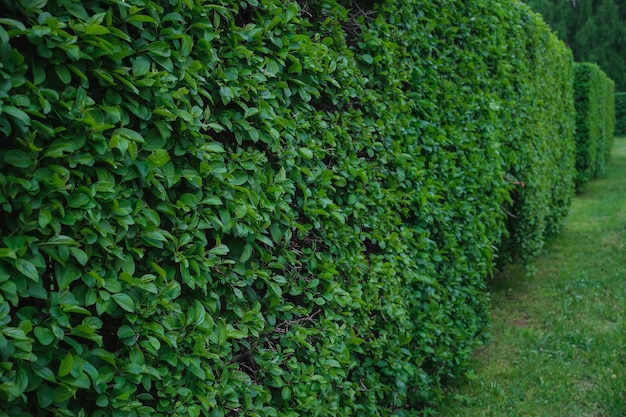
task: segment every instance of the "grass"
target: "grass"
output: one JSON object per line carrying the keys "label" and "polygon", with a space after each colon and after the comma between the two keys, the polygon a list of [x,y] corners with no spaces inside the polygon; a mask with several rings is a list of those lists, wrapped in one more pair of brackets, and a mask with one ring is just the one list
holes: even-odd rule
{"label": "grass", "polygon": [[536,275],[528,277],[521,267],[510,267],[492,282],[492,322],[489,342],[474,355],[471,372],[447,393],[449,400],[434,414],[441,417],[626,417],[626,256],[624,244],[626,232],[626,138],[616,139],[611,160],[605,176],[588,184],[586,190],[574,200],[570,214],[562,233],[548,243],[545,253],[534,262]]}

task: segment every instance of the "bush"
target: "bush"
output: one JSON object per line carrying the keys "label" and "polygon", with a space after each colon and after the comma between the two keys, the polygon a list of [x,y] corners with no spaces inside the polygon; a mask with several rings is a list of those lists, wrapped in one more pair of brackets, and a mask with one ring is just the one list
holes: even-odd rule
{"label": "bush", "polygon": [[615,130],[614,135],[626,135],[626,92],[617,92],[614,99],[615,101],[615,115],[616,119]]}
{"label": "bush", "polygon": [[543,234],[561,221],[570,199],[573,160],[572,55],[529,9],[515,1],[451,0],[442,5],[418,0],[361,2],[254,0],[241,1],[47,0],[0,1],[6,13],[0,20],[0,137],[0,201],[2,205],[0,263],[0,413],[9,416],[186,416],[413,415],[440,396],[443,382],[461,373],[487,319],[485,281],[494,268],[495,250],[511,227],[504,253],[530,255],[542,245]]}
{"label": "bush", "polygon": [[614,84],[597,65],[589,63],[576,63],[575,68],[575,104],[577,113],[576,126],[576,188],[580,191],[587,182],[603,173],[612,147],[615,122],[615,101]]}
{"label": "bush", "polygon": [[573,195],[575,110],[572,102],[573,88],[573,60],[571,52],[554,36],[539,16],[531,12],[525,7],[520,6],[515,14],[510,16],[510,20],[518,23],[502,23],[503,36],[512,38],[503,55],[494,64],[502,75],[495,80],[501,109],[499,114],[503,153],[506,159],[506,178],[511,184],[511,204],[507,206],[509,234],[501,246],[501,259],[506,262],[519,257],[526,262],[541,251],[547,235],[558,232],[568,212]]}

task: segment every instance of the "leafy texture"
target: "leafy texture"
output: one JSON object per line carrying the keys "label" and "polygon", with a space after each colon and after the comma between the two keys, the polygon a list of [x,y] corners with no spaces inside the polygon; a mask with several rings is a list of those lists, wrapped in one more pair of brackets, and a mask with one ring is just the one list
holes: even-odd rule
{"label": "leafy texture", "polygon": [[415,416],[441,395],[443,382],[461,373],[487,319],[485,280],[493,270],[498,246],[506,256],[531,256],[541,248],[545,232],[557,229],[570,203],[574,173],[572,56],[538,17],[517,1],[339,1],[226,0],[222,1],[66,0],[0,1],[5,12],[0,21],[0,199],[0,229],[0,414],[8,416],[73,415],[108,416]]}
{"label": "leafy texture", "polygon": [[584,184],[603,173],[612,147],[615,122],[615,100],[614,83],[597,65],[589,63],[576,63],[575,68],[575,104],[577,113],[576,126],[576,186],[578,190],[582,189]]}
{"label": "leafy texture", "polygon": [[501,54],[498,60],[489,62],[498,71],[494,81],[498,86],[495,94],[500,100],[499,122],[495,133],[502,138],[502,146],[506,161],[506,179],[510,182],[511,204],[507,207],[509,235],[502,244],[501,259],[521,258],[526,260],[540,252],[543,247],[546,235],[558,232],[567,214],[573,194],[573,182],[575,175],[574,144],[575,110],[572,101],[573,85],[572,53],[556,39],[538,15],[530,13],[524,6],[503,11],[509,16],[510,23],[503,22],[495,33],[504,39],[511,38],[512,42],[498,42],[497,47]]}
{"label": "leafy texture", "polygon": [[626,93],[619,92],[615,94],[614,102],[615,108],[615,135],[622,136],[626,134]]}

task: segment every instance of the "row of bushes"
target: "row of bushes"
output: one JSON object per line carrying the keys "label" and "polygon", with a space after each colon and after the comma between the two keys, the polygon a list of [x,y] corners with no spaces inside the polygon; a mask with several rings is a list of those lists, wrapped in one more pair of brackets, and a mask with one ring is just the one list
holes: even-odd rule
{"label": "row of bushes", "polygon": [[576,122],[576,188],[580,191],[588,181],[595,178],[603,173],[612,148],[615,123],[615,98],[614,83],[597,65],[590,63],[575,63],[575,92]]}
{"label": "row of bushes", "polygon": [[573,194],[574,164],[573,63],[571,53],[527,7],[514,0],[287,1],[279,0],[166,1],[126,0],[0,0],[5,13],[0,20],[0,202],[3,210],[0,225],[0,414],[9,416],[80,415],[96,416],[415,416],[440,396],[443,382],[461,373],[487,319],[485,281],[500,258],[528,257],[540,251],[546,234],[558,230]]}
{"label": "row of bushes", "polygon": [[573,63],[570,51],[557,39],[538,16],[531,13],[523,13],[515,19],[522,19],[521,26],[503,24],[503,29],[513,38],[512,45],[507,46],[508,52],[497,64],[506,75],[496,79],[498,93],[502,101],[502,109],[499,118],[503,130],[498,135],[502,141],[506,163],[506,177],[513,185],[509,188],[512,200],[508,209],[508,234],[500,249],[501,260],[508,262],[519,258],[526,263],[543,249],[546,236],[558,232],[568,212],[573,194],[573,181],[575,176],[574,149],[575,109],[572,101],[573,93]]}
{"label": "row of bushes", "polygon": [[615,135],[623,136],[626,135],[626,92],[616,92],[615,95],[615,100],[614,104],[615,108]]}

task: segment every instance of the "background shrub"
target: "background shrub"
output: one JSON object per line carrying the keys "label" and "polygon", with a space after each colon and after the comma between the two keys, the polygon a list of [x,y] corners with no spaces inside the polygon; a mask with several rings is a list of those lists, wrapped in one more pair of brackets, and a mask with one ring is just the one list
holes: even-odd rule
{"label": "background shrub", "polygon": [[615,135],[626,135],[626,93],[622,92],[617,92],[614,99],[615,101]]}
{"label": "background shrub", "polygon": [[517,258],[527,260],[541,251],[547,234],[558,232],[567,214],[573,194],[575,110],[572,101],[573,85],[572,53],[557,40],[539,16],[520,5],[509,9],[508,13],[512,23],[501,22],[498,32],[504,39],[510,38],[511,42],[502,42],[503,53],[492,64],[499,72],[494,81],[500,109],[499,113],[498,135],[502,140],[502,151],[506,159],[506,178],[510,184],[511,202],[506,208],[508,215],[508,234],[501,247],[501,260],[508,261]]}
{"label": "background shrub", "polygon": [[1,217],[0,280],[0,412],[5,415],[182,416],[415,415],[440,396],[443,382],[461,373],[487,319],[485,280],[493,270],[497,245],[509,256],[530,256],[542,246],[544,231],[556,229],[569,204],[573,174],[572,55],[528,9],[516,1],[448,0],[444,4],[417,0],[363,2],[251,0],[244,1],[44,0],[0,1],[6,13],[0,20],[0,190]]}
{"label": "background shrub", "polygon": [[575,104],[577,113],[576,126],[576,187],[580,191],[585,183],[602,174],[612,146],[615,122],[615,101],[614,84],[597,65],[589,63],[575,63]]}

